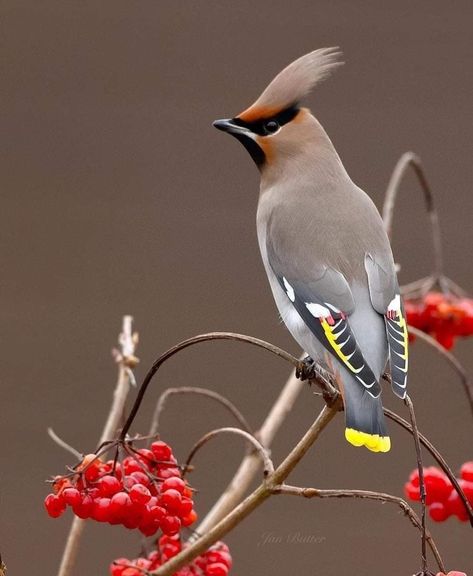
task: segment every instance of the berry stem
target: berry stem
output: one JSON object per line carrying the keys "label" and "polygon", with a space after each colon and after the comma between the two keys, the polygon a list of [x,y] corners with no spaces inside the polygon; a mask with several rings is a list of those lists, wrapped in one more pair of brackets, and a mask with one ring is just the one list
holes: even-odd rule
{"label": "berry stem", "polygon": [[448,286],[444,280],[444,263],[441,237],[438,214],[434,201],[434,197],[430,186],[427,180],[420,158],[412,152],[406,152],[399,159],[394,169],[387,188],[382,213],[385,228],[389,238],[392,238],[392,224],[394,209],[401,183],[409,167],[411,166],[417,178],[424,196],[426,209],[430,219],[434,260],[434,275],[435,281],[439,283],[442,291],[448,291]]}
{"label": "berry stem", "polygon": [[[402,498],[389,494],[363,490],[348,490],[322,489],[298,487],[283,484],[273,489],[273,494],[277,494],[297,496],[308,498],[345,498],[366,499],[397,504],[408,517],[416,528],[423,531],[423,526],[422,522],[412,508]],[[426,531],[426,539],[441,571],[445,573],[445,567],[437,547],[430,533]]]}

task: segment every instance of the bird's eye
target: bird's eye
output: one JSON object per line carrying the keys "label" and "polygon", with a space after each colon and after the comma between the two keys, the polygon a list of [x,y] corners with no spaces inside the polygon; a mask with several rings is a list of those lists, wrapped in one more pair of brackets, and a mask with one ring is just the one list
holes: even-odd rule
{"label": "bird's eye", "polygon": [[270,120],[264,123],[264,130],[266,134],[272,134],[276,132],[277,132],[280,127],[279,123],[274,120]]}

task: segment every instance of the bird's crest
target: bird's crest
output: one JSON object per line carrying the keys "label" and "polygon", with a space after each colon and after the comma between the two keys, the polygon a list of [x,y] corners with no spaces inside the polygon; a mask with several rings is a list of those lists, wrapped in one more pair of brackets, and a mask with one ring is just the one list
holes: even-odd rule
{"label": "bird's crest", "polygon": [[333,69],[342,64],[339,59],[341,52],[337,47],[319,49],[300,57],[285,68],[274,78],[256,101],[247,109],[238,116],[243,121],[250,122],[257,119],[271,117],[282,111],[295,105],[313,89],[315,85],[329,76]]}

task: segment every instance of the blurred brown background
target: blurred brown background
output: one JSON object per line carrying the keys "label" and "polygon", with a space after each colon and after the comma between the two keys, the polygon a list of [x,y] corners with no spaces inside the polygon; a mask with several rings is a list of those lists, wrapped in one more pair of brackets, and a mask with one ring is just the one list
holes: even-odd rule
{"label": "blurred brown background", "polygon": [[[267,339],[297,353],[297,347],[279,322],[258,252],[255,230],[258,173],[241,145],[211,128],[212,119],[236,114],[253,101],[277,71],[293,59],[317,47],[340,45],[347,64],[309,98],[309,103],[332,138],[354,180],[372,195],[379,207],[391,170],[401,153],[411,148],[422,157],[440,210],[448,275],[471,290],[471,240],[473,6],[471,2],[283,1],[52,1],[13,0],[0,2],[3,28],[1,287],[2,357],[0,504],[0,548],[12,575],[55,574],[71,517],[48,520],[42,506],[47,476],[62,471],[71,458],[46,437],[48,424],[78,449],[89,451],[95,446],[110,400],[116,373],[110,354],[124,313],[134,314],[141,337],[139,379],[156,355],[183,338],[210,330],[238,331]],[[268,502],[227,538],[235,559],[234,574],[365,574],[410,575],[418,570],[418,534],[393,506],[360,502],[306,501],[281,498]],[[166,366],[153,385],[136,429],[145,432],[154,400],[167,385],[204,385],[228,395],[257,427],[289,372],[286,365],[260,351],[239,344],[213,343],[186,352]],[[415,461],[411,439],[391,426],[394,449],[385,457],[352,448],[343,439],[343,418],[339,418],[326,432],[290,480],[304,485],[379,489],[398,494]],[[411,390],[421,427],[442,450],[455,470],[471,454],[472,421],[461,389],[450,369],[420,342],[412,348]],[[427,224],[417,186],[411,176],[404,185],[395,219],[395,250],[404,283],[428,272],[432,263]],[[174,399],[164,416],[162,434],[174,443],[181,459],[204,431],[230,422],[224,413],[203,400]],[[199,488],[198,507],[202,514],[225,486],[244,451],[240,441],[226,437],[200,453],[193,482]],[[83,542],[76,574],[106,574],[110,559],[139,552],[139,539],[119,527],[89,526]],[[471,529],[453,519],[432,528],[448,567],[473,571]],[[274,446],[274,459],[279,460],[312,422],[321,402],[306,389]],[[461,342],[455,351],[471,371],[471,342]],[[318,539],[318,544],[289,544],[284,541],[296,533]],[[284,543],[260,545],[265,532],[282,538]],[[405,414],[404,408],[387,393],[386,404]]]}

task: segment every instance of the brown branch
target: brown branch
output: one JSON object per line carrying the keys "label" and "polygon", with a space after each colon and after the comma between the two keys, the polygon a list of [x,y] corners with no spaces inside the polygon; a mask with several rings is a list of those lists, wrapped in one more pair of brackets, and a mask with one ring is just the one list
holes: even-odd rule
{"label": "brown branch", "polygon": [[49,436],[57,445],[73,455],[78,461],[82,458],[82,454],[77,450],[56,434],[52,427],[48,427],[47,432]]}
{"label": "brown branch", "polygon": [[307,432],[286,458],[264,482],[242,502],[221,520],[205,534],[201,536],[189,546],[152,573],[156,576],[171,576],[182,567],[189,563],[200,554],[221,538],[241,522],[254,510],[270,497],[274,487],[282,483],[314,443],[328,424],[336,415],[340,407],[341,399],[339,398],[331,407],[325,406]]}
{"label": "brown branch", "polygon": [[199,343],[216,340],[227,340],[243,342],[262,348],[285,360],[291,364],[298,370],[304,369],[301,361],[282,349],[263,340],[254,337],[228,332],[214,332],[196,336],[183,341],[169,349],[157,358],[143,380],[134,403],[120,435],[120,440],[124,441],[137,413],[149,385],[152,379],[163,363],[182,350]]}
{"label": "brown branch", "polygon": [[[260,466],[260,460],[257,454],[252,452],[243,459],[233,478],[223,493],[210,510],[196,530],[189,539],[190,544],[196,540],[199,534],[205,534],[241,502]],[[297,398],[304,385],[293,373],[287,381],[269,412],[259,431],[255,434],[263,446],[268,449],[285,419],[292,409]]]}
{"label": "brown branch", "polygon": [[[463,503],[466,509],[470,519],[470,523],[473,528],[473,509],[453,472],[441,454],[431,442],[419,431],[419,439],[421,443],[430,453],[448,477]],[[384,414],[410,433],[413,433],[412,427],[407,421],[397,414],[386,408],[384,408]]]}
{"label": "brown branch", "polygon": [[392,231],[392,221],[395,204],[401,183],[409,167],[411,166],[418,180],[424,196],[426,208],[431,224],[432,239],[434,255],[434,277],[442,286],[444,277],[443,270],[443,256],[438,215],[434,202],[433,194],[425,174],[420,158],[412,152],[406,152],[401,156],[394,169],[387,188],[382,213],[384,223],[387,234],[391,239]]}
{"label": "brown branch", "polygon": [[[120,358],[115,354],[116,359],[119,367],[118,372],[118,380],[114,391],[112,403],[108,416],[99,441],[99,446],[106,442],[115,435],[120,424],[124,412],[126,400],[130,387],[130,369],[138,361],[134,354],[136,345],[138,341],[137,334],[132,332],[132,316],[123,316],[122,332],[119,337],[119,341],[121,349]],[[85,521],[77,517],[75,517],[72,523],[59,568],[58,576],[71,576],[73,568],[75,564],[80,544],[80,540],[85,527]]]}
{"label": "brown branch", "polygon": [[[361,490],[334,490],[307,488],[290,486],[283,484],[272,489],[274,494],[292,495],[307,498],[345,498],[366,499],[397,504],[408,517],[414,526],[422,532],[423,528],[422,522],[412,508],[401,498],[390,494]],[[430,533],[426,531],[426,540],[435,558],[439,568],[442,572],[446,572],[443,562],[437,547]]]}
{"label": "brown branch", "polygon": [[243,429],[252,434],[252,429],[244,416],[229,399],[214,391],[205,388],[182,386],[184,387],[167,388],[160,396],[157,402],[151,423],[149,435],[154,436],[158,433],[160,416],[170,396],[180,394],[194,394],[204,396],[213,400],[222,405],[237,421]]}
{"label": "brown branch", "polygon": [[221,434],[232,434],[241,436],[251,443],[258,453],[263,463],[263,468],[264,476],[266,477],[274,471],[274,466],[268,452],[254,436],[246,431],[236,428],[230,427],[226,427],[211,431],[204,435],[193,447],[183,467],[183,475],[185,475],[193,458],[198,451],[213,438]]}
{"label": "brown branch", "polygon": [[426,573],[427,569],[426,544],[426,494],[424,474],[419,435],[413,403],[407,394],[405,397],[405,403],[408,408],[410,417],[413,437],[415,446],[417,465],[419,477],[419,482],[421,505],[421,572],[422,574]]}
{"label": "brown branch", "polygon": [[437,351],[452,367],[460,378],[463,387],[468,399],[471,412],[473,413],[473,386],[468,375],[458,359],[431,336],[420,330],[409,325],[408,327],[408,331],[426,343]]}

